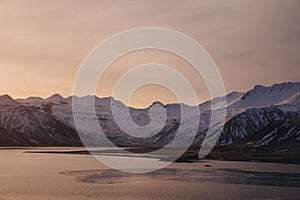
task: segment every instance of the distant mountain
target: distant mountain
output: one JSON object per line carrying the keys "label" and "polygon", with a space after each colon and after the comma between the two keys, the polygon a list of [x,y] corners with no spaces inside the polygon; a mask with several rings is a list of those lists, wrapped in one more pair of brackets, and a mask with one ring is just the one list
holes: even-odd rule
{"label": "distant mountain", "polygon": [[25,106],[13,100],[6,96],[0,96],[0,102],[2,99],[10,101],[5,101],[5,105],[0,105],[0,145],[3,146],[68,146],[73,145],[77,146],[81,145],[80,139],[75,129],[65,124],[58,119],[52,114],[50,114],[44,110],[45,106],[41,108],[31,107],[33,106]]}
{"label": "distant mountain", "polygon": [[[181,120],[181,115],[180,106],[184,106],[191,114],[185,117],[192,119],[194,115],[192,111],[198,106],[190,106],[182,104],[173,104],[163,105],[167,112],[167,119],[164,128],[158,134],[144,139],[140,139],[126,134],[119,128],[112,115],[111,105],[114,105],[121,109],[127,108],[124,104],[110,97],[104,98],[99,98],[95,96],[75,97],[71,97],[65,98],[58,94],[55,94],[45,99],[38,97],[30,97],[26,99],[13,99],[7,95],[0,96],[0,145],[5,146],[13,145],[22,146],[65,146],[82,145],[75,128],[72,110],[72,98],[77,98],[76,102],[80,104],[90,100],[95,100],[96,105],[95,107],[97,118],[93,118],[92,112],[94,108],[85,108],[81,118],[82,123],[86,124],[80,132],[85,134],[85,139],[93,141],[95,144],[102,141],[94,127],[89,125],[94,121],[98,121],[108,137],[117,145],[126,146],[162,146],[167,144],[174,138],[177,129],[181,123],[188,123],[188,120]],[[221,135],[217,142],[218,146],[229,146],[242,144],[256,151],[260,151],[261,149],[272,148],[277,151],[289,151],[292,147],[300,145],[299,125],[300,107],[300,83],[294,82],[284,82],[286,83],[275,84],[269,87],[258,85],[246,92],[233,92],[226,95],[227,103],[227,113],[225,125]],[[193,143],[194,146],[201,146],[210,121],[211,108],[218,109],[218,104],[212,105],[211,100],[198,105],[201,114],[199,127],[197,135]],[[150,123],[149,110],[160,103],[156,102],[147,108],[141,109],[129,108],[131,116],[119,116],[119,123],[124,126],[132,119],[138,125],[143,126]],[[178,138],[183,140],[190,135],[192,130],[186,129],[184,135]],[[135,127],[127,127],[132,131],[142,135],[141,130]],[[282,145],[290,143],[292,141],[293,145]],[[157,117],[163,117],[158,112]]]}

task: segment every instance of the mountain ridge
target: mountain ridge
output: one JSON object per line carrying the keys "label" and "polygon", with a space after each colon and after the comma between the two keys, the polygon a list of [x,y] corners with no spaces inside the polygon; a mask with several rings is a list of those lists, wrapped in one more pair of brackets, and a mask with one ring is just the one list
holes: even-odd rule
{"label": "mountain ridge", "polygon": [[[0,145],[9,146],[49,146],[58,145],[75,146],[82,145],[81,140],[92,141],[96,144],[100,144],[102,139],[92,125],[97,120],[105,132],[107,137],[115,144],[121,146],[154,146],[161,147],[171,142],[175,137],[177,129],[181,123],[187,123],[189,119],[181,119],[180,105],[189,110],[200,109],[200,121],[196,137],[191,146],[200,146],[205,144],[204,138],[210,122],[211,113],[210,108],[219,109],[218,101],[207,101],[196,106],[191,106],[183,104],[163,104],[159,102],[155,102],[147,108],[142,109],[129,107],[112,97],[101,98],[91,95],[80,97],[73,96],[65,98],[58,94],[55,94],[45,99],[38,97],[31,97],[24,99],[13,99],[8,95],[0,96]],[[299,131],[291,131],[291,127],[298,127],[298,121],[291,123],[291,120],[299,118],[300,114],[300,105],[299,101],[300,87],[300,82],[283,82],[285,83],[275,84],[269,87],[258,85],[245,92],[232,92],[226,95],[227,103],[227,113],[224,126],[220,138],[216,142],[218,146],[227,146],[236,145],[241,143],[248,138],[254,138],[255,134],[265,135],[260,133],[260,131],[269,129],[265,128],[281,120],[280,128],[273,130],[272,134],[276,134],[276,130],[284,139],[284,130],[289,134],[288,138],[300,138]],[[112,113],[111,105],[116,105],[120,108],[124,109],[129,108],[130,114],[130,118],[139,126],[145,126],[151,122],[149,115],[151,106],[162,106],[166,111],[166,121],[164,126],[159,132],[152,136],[140,139],[128,135],[119,128]],[[76,130],[73,117],[72,102],[72,98],[76,98],[80,104],[95,99],[95,108],[87,107],[85,108],[80,122],[85,124],[82,130]],[[286,141],[282,139],[272,143],[270,146],[276,150],[281,149],[276,147],[275,143],[279,146],[284,143],[284,150],[288,152],[289,148]],[[257,145],[266,146],[270,145],[262,138],[260,138],[262,142],[257,144],[250,148],[251,145],[246,146],[250,151],[260,149]],[[183,140],[187,137],[193,133],[187,128],[182,135],[176,139]],[[119,123],[126,126],[129,120],[128,116],[120,116]],[[130,127],[128,128],[137,134],[143,135],[142,129]],[[76,131],[82,133],[80,139]],[[92,114],[94,109],[96,112],[96,117]],[[296,140],[295,144],[300,144],[300,140]],[[285,122],[292,125],[284,126]],[[188,117],[197,117],[192,114]],[[221,99],[224,97],[217,97],[216,99]],[[160,110],[154,109],[154,113]]]}
{"label": "mountain ridge", "polygon": [[[272,84],[271,86],[264,86],[260,84],[255,85],[254,87],[250,89],[245,92],[237,91],[232,91],[226,94],[226,96],[231,95],[242,94],[245,96],[242,98],[246,98],[247,95],[256,91],[266,91],[278,89],[282,89],[287,88],[296,87],[300,88],[300,82],[295,82],[287,81],[289,82],[284,82]],[[58,93],[55,93],[45,98],[40,97],[36,96],[31,96],[24,98],[17,98],[13,100],[18,101],[29,101],[33,99],[34,99],[42,101],[49,100],[56,98],[56,101],[61,100],[66,100],[70,101],[73,97],[76,98],[85,98],[94,97],[97,99],[112,99],[116,101],[119,101],[125,105],[123,102],[119,100],[115,99],[112,96],[100,97],[96,95],[91,95],[77,96],[73,95],[65,97],[64,97]],[[162,102],[156,101],[152,102],[152,104],[144,108],[137,108],[130,106],[126,105],[126,106],[131,107],[137,109],[144,109],[150,107],[154,102],[159,103],[165,106],[167,105],[180,104],[184,104],[188,106],[194,106],[201,105],[211,100],[207,100],[205,101],[200,103],[196,105],[191,105],[183,103],[173,103],[163,104]],[[3,96],[9,96],[12,100],[13,98],[8,94],[2,94],[0,97]],[[219,98],[221,97],[217,97],[215,98]]]}

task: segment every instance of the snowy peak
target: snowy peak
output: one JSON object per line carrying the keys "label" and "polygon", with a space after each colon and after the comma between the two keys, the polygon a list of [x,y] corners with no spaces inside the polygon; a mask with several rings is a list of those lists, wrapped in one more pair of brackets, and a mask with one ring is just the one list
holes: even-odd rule
{"label": "snowy peak", "polygon": [[255,108],[266,107],[273,105],[275,105],[288,99],[300,91],[300,83],[296,82],[283,82],[285,83],[275,84],[269,87],[261,86],[262,85],[257,85],[252,89],[248,91],[243,95],[239,101],[234,104],[235,109],[236,108],[243,109],[257,107]]}
{"label": "snowy peak", "polygon": [[55,94],[51,96],[46,99],[46,101],[54,103],[58,103],[64,100],[64,98],[59,94]]}
{"label": "snowy peak", "polygon": [[8,95],[6,94],[1,96],[0,97],[0,105],[4,106],[5,105],[18,105],[18,102],[17,102]]}
{"label": "snowy peak", "polygon": [[261,85],[257,85],[251,90],[248,92],[259,93],[266,93],[270,94],[274,93],[283,92],[299,90],[300,86],[300,83],[296,82],[282,82],[284,83],[275,84],[269,87],[266,87]]}

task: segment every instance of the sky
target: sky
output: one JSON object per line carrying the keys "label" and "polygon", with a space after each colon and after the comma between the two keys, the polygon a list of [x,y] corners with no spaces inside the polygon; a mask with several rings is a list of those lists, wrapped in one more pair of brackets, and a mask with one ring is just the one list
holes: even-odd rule
{"label": "sky", "polygon": [[[8,94],[15,98],[25,98],[31,96],[47,97],[57,92],[66,97],[72,95],[73,87],[77,72],[82,62],[96,45],[113,35],[125,30],[142,27],[162,27],[177,30],[193,38],[206,49],[218,67],[223,78],[225,86],[227,92],[249,90],[256,84],[267,85],[288,81],[300,81],[300,0],[205,0],[201,1],[193,0],[188,1],[174,0],[122,0],[108,1],[62,0],[45,1],[33,0],[19,1],[10,0],[0,1],[0,94]],[[96,94],[101,97],[110,96],[117,80],[127,71],[135,66],[151,62],[162,63],[173,67],[185,76],[190,82],[197,95],[199,103],[209,98],[206,86],[201,77],[195,73],[189,63],[178,57],[169,53],[156,50],[145,50],[131,53],[122,57],[112,64],[101,80]],[[177,102],[176,95],[167,88],[154,85],[147,85],[138,89],[133,95],[128,104],[137,107],[144,107],[156,100],[166,103]]]}

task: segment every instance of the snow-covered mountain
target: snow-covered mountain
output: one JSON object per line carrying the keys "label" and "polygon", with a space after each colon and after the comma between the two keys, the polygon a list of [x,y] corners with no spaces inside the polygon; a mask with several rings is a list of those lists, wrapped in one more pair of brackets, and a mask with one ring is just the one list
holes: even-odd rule
{"label": "snow-covered mountain", "polygon": [[[60,94],[55,94],[45,99],[38,97],[30,97],[26,99],[13,99],[7,95],[0,96],[0,145],[35,145],[39,146],[58,145],[80,145],[79,137],[76,133],[75,128],[72,109],[72,100],[76,99],[78,106],[83,105],[85,101],[95,100],[96,107],[84,107],[79,123],[85,124],[80,132],[85,134],[87,139],[91,139],[96,143],[102,141],[94,127],[89,125],[96,121],[100,124],[109,139],[119,145],[141,145],[162,146],[167,144],[175,138],[176,131],[181,123],[188,123],[195,117],[193,112],[196,108],[200,110],[200,121],[196,138],[193,144],[198,146],[202,143],[210,122],[211,108],[218,109],[219,105],[217,104],[212,105],[212,101],[208,101],[196,106],[190,106],[182,104],[170,104],[166,105],[156,102],[147,108],[141,109],[129,108],[130,116],[123,115],[118,117],[118,123],[116,123],[111,110],[111,105],[114,105],[120,109],[128,109],[124,104],[110,97],[104,98],[99,98],[95,96],[75,97],[63,98]],[[240,142],[273,124],[279,121],[285,122],[298,118],[300,111],[300,83],[286,82],[267,87],[258,85],[246,92],[232,92],[226,96],[227,102],[227,111],[226,122],[220,138],[217,145],[229,145]],[[126,126],[131,120],[137,125],[127,128],[135,134],[143,134],[143,129],[138,126],[146,126],[152,122],[149,116],[150,112],[158,117],[157,120],[165,120],[165,124],[161,131],[150,137],[142,139],[136,137],[130,136],[122,131],[119,126]],[[181,119],[180,105],[191,114],[185,116],[185,119]],[[191,134],[192,130],[186,129],[179,139],[183,140]],[[166,111],[166,116],[159,113],[162,106]],[[299,132],[294,133],[296,129],[290,132],[287,129],[287,134],[299,134]],[[93,110],[96,111],[97,119],[93,115]],[[266,145],[266,142],[259,142],[255,145],[263,144]],[[156,130],[157,126],[150,129]],[[285,134],[282,130],[280,134]]]}
{"label": "snow-covered mountain", "polygon": [[234,108],[241,108],[239,109],[254,108],[267,107],[273,105],[279,104],[282,102],[287,100],[292,97],[299,92],[300,84],[300,83],[286,82],[284,83],[278,84],[274,84],[274,85],[270,87],[266,87],[259,85],[256,86],[252,89],[248,91],[241,97],[239,101],[238,101],[231,106]]}
{"label": "snow-covered mountain", "polygon": [[77,146],[82,144],[79,138],[75,129],[65,124],[56,118],[54,115],[50,114],[44,110],[44,107],[40,108],[29,106],[24,106],[7,95],[0,96],[0,145],[5,146],[11,145],[14,146],[45,146],[54,145],[61,146],[75,145]]}
{"label": "snow-covered mountain", "polygon": [[8,95],[2,95],[4,96],[0,96],[0,106],[15,106],[13,105],[18,106],[19,104],[19,103],[13,99]]}

